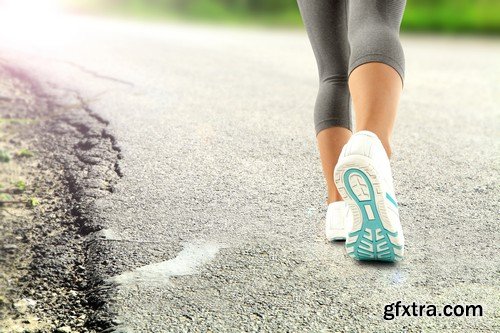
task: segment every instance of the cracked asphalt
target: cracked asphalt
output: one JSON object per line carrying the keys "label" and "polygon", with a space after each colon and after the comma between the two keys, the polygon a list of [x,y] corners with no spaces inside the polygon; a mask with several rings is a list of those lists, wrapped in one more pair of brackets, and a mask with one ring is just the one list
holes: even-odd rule
{"label": "cracked asphalt", "polygon": [[[86,219],[95,225],[87,237],[92,240],[86,258],[110,292],[104,308],[113,315],[114,330],[122,332],[248,331],[301,332],[417,332],[500,331],[498,243],[499,158],[498,105],[500,69],[498,38],[403,36],[403,43],[407,59],[407,80],[394,135],[393,173],[407,245],[405,260],[397,265],[358,263],[348,258],[341,243],[328,243],[323,236],[325,197],[311,114],[317,87],[317,73],[308,40],[302,30],[293,31],[195,25],[139,23],[81,18],[62,18],[48,27],[25,34],[8,34],[0,21],[0,61],[21,67],[48,89],[56,86],[79,94],[93,114],[106,121],[107,130],[122,158],[117,161],[121,175],[110,193],[95,200]],[[484,310],[483,317],[400,317],[390,321],[383,319],[384,305],[400,300],[406,304],[480,304]]]}

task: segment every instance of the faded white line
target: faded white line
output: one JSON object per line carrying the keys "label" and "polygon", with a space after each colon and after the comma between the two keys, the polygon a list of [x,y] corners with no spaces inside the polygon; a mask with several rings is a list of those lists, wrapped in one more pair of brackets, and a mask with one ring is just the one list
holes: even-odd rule
{"label": "faded white line", "polygon": [[214,259],[219,251],[223,246],[213,242],[202,242],[198,241],[184,244],[184,248],[178,254],[175,258],[169,260],[140,267],[132,271],[126,272],[110,278],[111,281],[121,284],[126,284],[146,282],[151,283],[168,283],[169,278],[173,276],[179,276],[196,274],[202,266]]}

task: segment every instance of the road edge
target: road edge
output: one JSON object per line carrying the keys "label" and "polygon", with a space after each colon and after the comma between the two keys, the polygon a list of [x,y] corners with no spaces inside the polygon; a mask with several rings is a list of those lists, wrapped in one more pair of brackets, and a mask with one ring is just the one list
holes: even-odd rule
{"label": "road edge", "polygon": [[[33,132],[22,134],[28,137],[39,152],[40,161],[60,182],[63,188],[55,195],[61,198],[62,209],[66,214],[64,218],[65,234],[72,233],[77,242],[60,244],[56,241],[58,247],[67,247],[68,252],[77,251],[83,256],[83,267],[63,258],[57,263],[46,263],[44,255],[55,244],[34,244],[31,250],[35,255],[30,266],[30,274],[37,270],[39,275],[47,274],[48,265],[56,266],[51,269],[65,270],[59,265],[71,265],[66,270],[81,269],[80,274],[85,280],[80,287],[87,314],[84,327],[89,331],[112,332],[118,323],[113,319],[115,315],[108,304],[114,293],[114,287],[102,277],[103,265],[107,262],[99,259],[106,251],[104,243],[99,241],[98,232],[103,229],[103,224],[99,217],[96,201],[113,192],[115,185],[122,176],[119,164],[121,157],[121,150],[118,146],[115,138],[108,129],[109,123],[90,108],[83,97],[76,91],[58,87],[52,83],[39,81],[20,68],[0,63],[0,68],[13,79],[23,83],[36,100],[36,121],[32,127]],[[56,286],[60,281],[50,279],[65,279],[65,274],[49,274],[48,283]],[[44,219],[56,229],[60,226],[48,215],[41,214],[35,218]],[[27,284],[24,288],[34,288],[35,286]],[[80,249],[70,249],[69,246],[80,247]]]}

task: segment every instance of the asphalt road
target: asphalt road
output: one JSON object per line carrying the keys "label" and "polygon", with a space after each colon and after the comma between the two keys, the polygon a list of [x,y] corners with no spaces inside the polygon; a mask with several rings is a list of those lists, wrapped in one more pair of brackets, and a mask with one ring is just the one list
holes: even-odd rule
{"label": "asphalt road", "polygon": [[[271,332],[466,331],[490,332],[500,330],[498,201],[500,44],[498,39],[415,36],[402,37],[407,59],[407,79],[393,139],[393,173],[407,245],[405,260],[397,265],[358,263],[347,257],[342,243],[328,243],[323,236],[325,195],[311,117],[317,86],[316,69],[309,43],[303,30],[294,31],[167,24],[146,24],[92,19],[60,18],[38,26],[13,28],[7,20],[0,20],[0,59],[25,69],[42,82],[80,92],[94,113],[109,121],[109,128],[122,152],[119,164],[122,175],[113,193],[97,201],[97,215],[105,229],[100,231],[103,253],[88,254],[104,268],[98,273],[118,286],[109,307],[117,312],[121,330],[140,332],[212,331],[216,332],[255,331]],[[484,310],[483,317],[402,317],[384,321],[384,305],[398,301],[408,304],[480,304]]]}

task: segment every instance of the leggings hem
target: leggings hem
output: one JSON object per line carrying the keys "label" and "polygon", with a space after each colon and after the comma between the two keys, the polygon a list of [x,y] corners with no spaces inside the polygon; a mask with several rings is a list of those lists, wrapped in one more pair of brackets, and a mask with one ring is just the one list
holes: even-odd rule
{"label": "leggings hem", "polygon": [[333,119],[327,119],[322,121],[315,125],[315,128],[316,136],[323,130],[333,127],[342,127],[352,131],[351,124],[349,123],[346,124],[345,120],[339,118],[335,118]]}
{"label": "leggings hem", "polygon": [[404,87],[404,70],[402,65],[398,62],[392,58],[383,54],[379,54],[373,53],[375,54],[370,54],[364,55],[360,57],[351,63],[349,67],[349,77],[353,71],[353,70],[362,65],[367,63],[374,62],[383,63],[393,68],[397,72],[401,79],[402,84]]}

